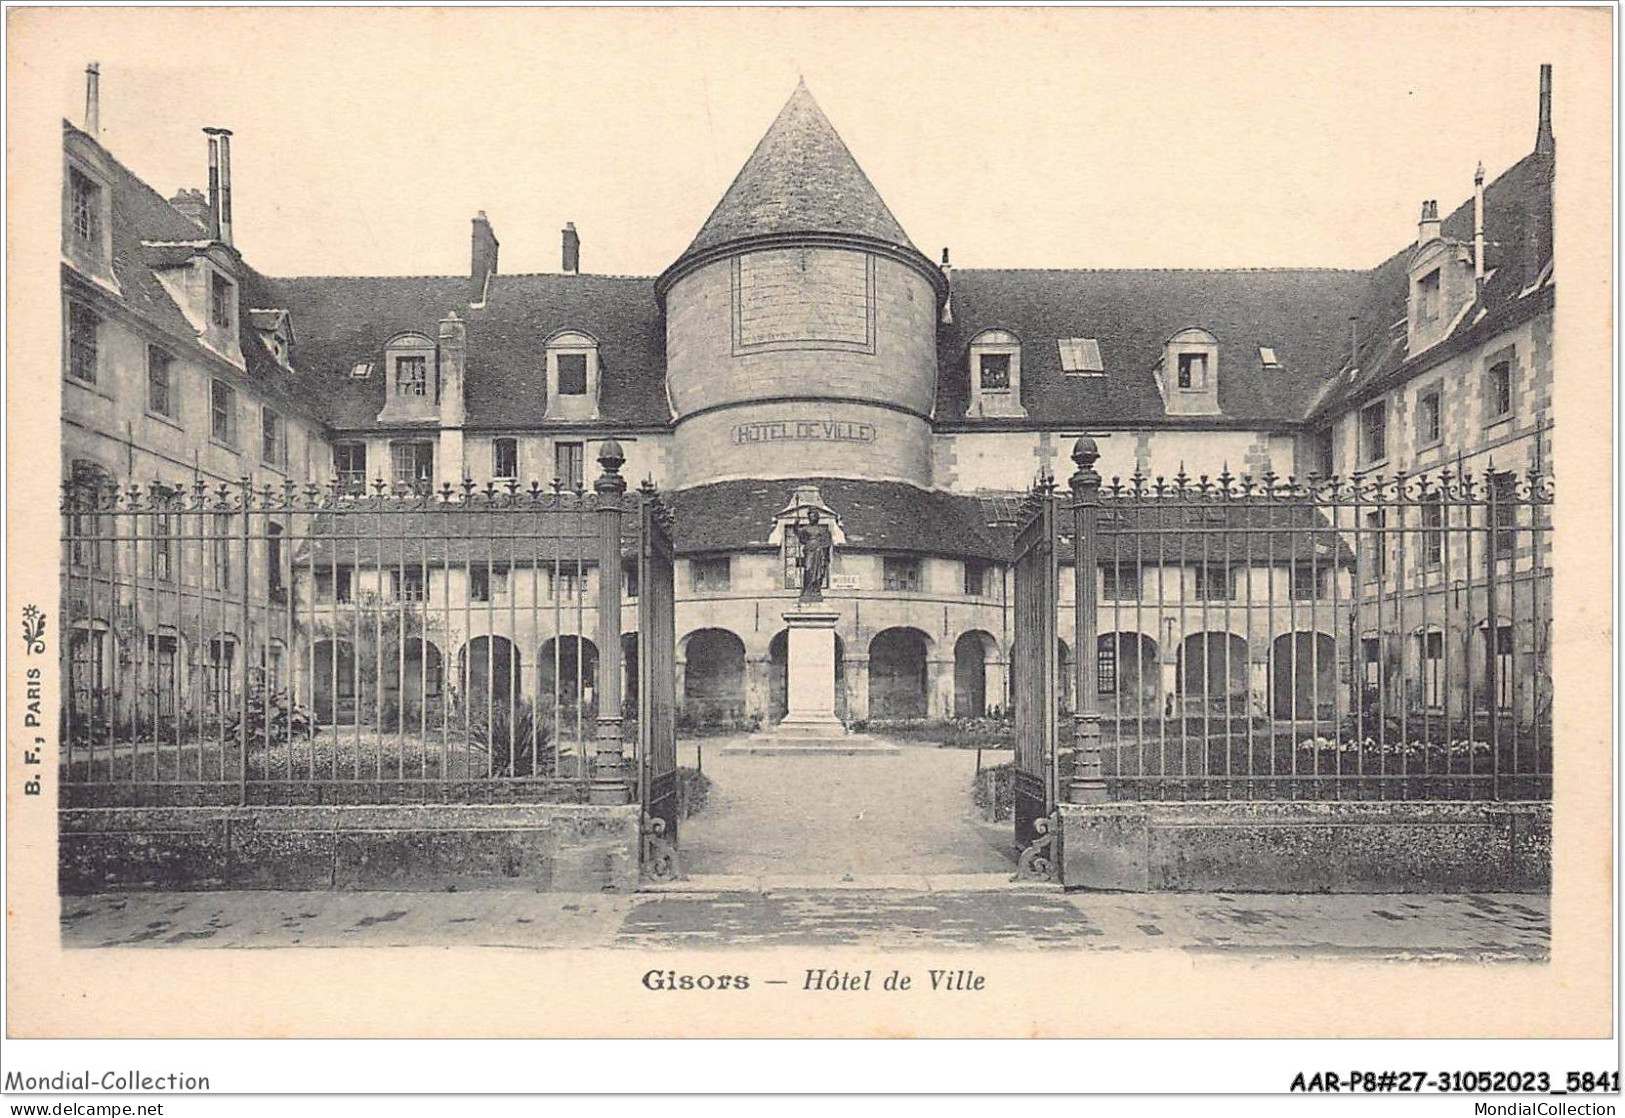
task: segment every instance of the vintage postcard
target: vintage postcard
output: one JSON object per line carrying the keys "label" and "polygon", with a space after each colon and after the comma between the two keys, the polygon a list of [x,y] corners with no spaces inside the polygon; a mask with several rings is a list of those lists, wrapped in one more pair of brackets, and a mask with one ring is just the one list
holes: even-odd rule
{"label": "vintage postcard", "polygon": [[[1612,482],[1612,9],[77,9],[8,9],[7,1024],[8,1037],[1478,1037],[1607,1038],[1613,1017]],[[1510,1064],[1429,1068],[1427,1091],[1618,1091],[1613,1068]],[[29,1067],[11,1090],[100,1092]]]}

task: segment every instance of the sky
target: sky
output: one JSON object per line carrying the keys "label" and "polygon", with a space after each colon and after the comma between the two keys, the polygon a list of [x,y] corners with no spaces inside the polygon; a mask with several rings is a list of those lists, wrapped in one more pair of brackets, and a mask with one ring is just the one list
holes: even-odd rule
{"label": "sky", "polygon": [[802,76],[915,244],[933,258],[947,245],[958,267],[1372,267],[1411,241],[1421,200],[1437,197],[1444,213],[1469,196],[1478,161],[1493,179],[1534,145],[1539,63],[1554,62],[1561,111],[1566,51],[1607,49],[1607,12],[1548,9],[822,9],[707,10],[173,9],[44,11],[38,26],[11,24],[12,66],[60,87],[58,114],[83,122],[83,63],[100,62],[102,142],[161,193],[206,184],[205,125],[232,128],[235,241],[253,265],[270,275],[462,274],[468,267],[470,217],[484,209],[499,236],[503,273],[558,270],[560,227],[575,222],[586,272],[655,275],[683,251]]}

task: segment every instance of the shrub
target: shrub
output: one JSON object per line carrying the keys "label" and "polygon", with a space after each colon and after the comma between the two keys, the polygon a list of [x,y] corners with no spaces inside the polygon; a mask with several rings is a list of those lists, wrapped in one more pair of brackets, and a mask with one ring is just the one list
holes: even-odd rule
{"label": "shrub", "polygon": [[468,712],[468,740],[471,746],[491,754],[491,775],[504,777],[553,774],[556,766],[556,750],[551,739],[551,724],[546,718],[538,718],[529,701],[493,705],[489,711],[477,707]]}

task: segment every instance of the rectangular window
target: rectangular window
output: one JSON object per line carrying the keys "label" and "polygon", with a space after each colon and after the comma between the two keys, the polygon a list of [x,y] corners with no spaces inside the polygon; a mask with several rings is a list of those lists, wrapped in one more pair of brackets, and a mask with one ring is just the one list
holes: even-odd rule
{"label": "rectangular window", "polygon": [[1422,391],[1417,400],[1417,424],[1416,435],[1418,448],[1425,448],[1438,444],[1442,438],[1441,389],[1436,387]]}
{"label": "rectangular window", "polygon": [[408,564],[403,568],[398,566],[390,571],[391,600],[399,601],[420,602],[426,600],[423,572],[421,567]]}
{"label": "rectangular window", "polygon": [[1115,639],[1108,637],[1100,640],[1097,649],[1097,694],[1104,696],[1115,695],[1117,691],[1117,645]]}
{"label": "rectangular window", "polygon": [[172,383],[173,358],[164,350],[155,346],[147,346],[147,373],[148,395],[147,406],[150,413],[174,419],[176,399]]}
{"label": "rectangular window", "polygon": [[984,390],[1009,390],[1010,384],[1011,354],[982,354],[979,358],[980,387]]}
{"label": "rectangular window", "polygon": [[966,596],[978,597],[984,595],[987,570],[987,566],[984,562],[977,560],[966,560],[964,564],[964,592]]}
{"label": "rectangular window", "polygon": [[921,588],[921,569],[919,559],[911,557],[884,557],[883,562],[883,588],[888,591],[909,592],[918,592]]}
{"label": "rectangular window", "polygon": [[213,533],[210,541],[211,553],[211,588],[218,590],[232,590],[231,538],[233,533],[233,516],[229,513],[215,513],[213,520]]}
{"label": "rectangular window", "polygon": [[317,570],[316,575],[316,589],[319,600],[326,602],[348,603],[352,601],[352,570],[346,566],[328,570]]}
{"label": "rectangular window", "polygon": [[101,319],[95,312],[82,304],[70,303],[68,310],[68,373],[75,378],[89,384],[96,384],[99,365],[99,333]]}
{"label": "rectangular window", "polygon": [[1367,637],[1361,640],[1362,649],[1363,671],[1365,686],[1369,691],[1379,688],[1381,675],[1381,646],[1379,638]]}
{"label": "rectangular window", "polygon": [[1443,678],[1444,634],[1437,631],[1430,631],[1418,635],[1420,650],[1419,662],[1421,674],[1420,685],[1423,703],[1428,707],[1435,708],[1443,706]]}
{"label": "rectangular window", "polygon": [[1437,496],[1428,496],[1423,499],[1420,512],[1421,524],[1423,529],[1422,540],[1423,562],[1425,566],[1436,567],[1442,564],[1444,536],[1444,506],[1441,498]]}
{"label": "rectangular window", "polygon": [[1135,564],[1118,562],[1102,565],[1102,597],[1107,600],[1133,600],[1141,597],[1141,568]]}
{"label": "rectangular window", "polygon": [[287,461],[287,451],[284,419],[268,407],[262,407],[262,461],[273,466],[285,466]]}
{"label": "rectangular window", "polygon": [[587,375],[588,355],[583,353],[561,353],[556,355],[558,379],[558,391],[560,395],[585,395],[587,391]]}
{"label": "rectangular window", "polygon": [[1387,573],[1388,555],[1388,543],[1386,529],[1386,512],[1382,510],[1366,512],[1364,525],[1366,532],[1362,541],[1363,551],[1367,558],[1365,573],[1366,582],[1379,582],[1385,579]]}
{"label": "rectangular window", "polygon": [[1323,477],[1330,477],[1335,473],[1334,434],[1333,428],[1313,433],[1311,437],[1314,466],[1314,471]]}
{"label": "rectangular window", "polygon": [[267,525],[266,549],[267,559],[267,583],[270,600],[279,602],[286,600],[286,590],[283,572],[282,525],[270,521]]}
{"label": "rectangular window", "polygon": [[1290,595],[1293,600],[1313,600],[1323,596],[1322,592],[1324,584],[1323,569],[1309,564],[1298,564],[1293,567]]}
{"label": "rectangular window", "polygon": [[[168,511],[158,511],[152,517],[152,537],[150,541],[151,565],[151,576],[162,581],[173,581],[173,546],[175,522],[175,514]],[[178,490],[167,490],[158,498],[166,502],[175,500],[179,494]]]}
{"label": "rectangular window", "polygon": [[1440,296],[1441,282],[1440,271],[1436,269],[1419,280],[1417,286],[1417,304],[1416,311],[1418,323],[1425,324],[1435,321],[1440,315]]}
{"label": "rectangular window", "polygon": [[550,599],[572,601],[581,596],[586,580],[585,569],[579,572],[572,567],[560,567],[556,569],[548,568],[548,592]]}
{"label": "rectangular window", "polygon": [[432,491],[434,446],[431,442],[414,441],[391,443],[392,469],[393,484],[398,491],[426,494]]}
{"label": "rectangular window", "polygon": [[215,272],[212,276],[211,288],[210,315],[212,324],[219,329],[229,331],[233,328],[235,320],[235,309],[234,286],[229,280]]}
{"label": "rectangular window", "polygon": [[162,718],[173,718],[176,712],[177,693],[178,641],[176,637],[166,635],[150,636],[146,639],[148,668],[151,673],[149,684],[158,716]]}
{"label": "rectangular window", "polygon": [[208,708],[212,712],[223,714],[231,712],[235,705],[231,699],[234,689],[235,645],[234,640],[217,638],[210,641],[209,659],[205,666],[205,684]]}
{"label": "rectangular window", "polygon": [[99,254],[101,249],[101,208],[102,188],[88,177],[76,169],[69,169],[70,187],[70,229],[74,238],[83,248]]}
{"label": "rectangular window", "polygon": [[400,396],[417,397],[427,397],[427,358],[423,356],[403,356],[396,359],[396,394]]}
{"label": "rectangular window", "polygon": [[1205,387],[1207,355],[1202,353],[1184,353],[1178,355],[1178,387],[1182,389],[1200,389]]}
{"label": "rectangular window", "polygon": [[1195,568],[1195,584],[1196,598],[1200,600],[1229,600],[1233,595],[1233,582],[1232,573],[1229,567],[1220,565],[1200,565]]}
{"label": "rectangular window", "polygon": [[1487,422],[1506,418],[1512,414],[1513,406],[1513,386],[1512,363],[1510,358],[1495,361],[1486,371],[1484,408]]}
{"label": "rectangular window", "polygon": [[1492,540],[1496,559],[1507,559],[1512,557],[1516,546],[1518,513],[1516,475],[1509,471],[1496,473],[1491,476],[1491,492],[1493,531]]}
{"label": "rectangular window", "polygon": [[1500,710],[1510,710],[1513,706],[1513,700],[1515,687],[1514,668],[1514,650],[1513,631],[1510,626],[1499,626],[1495,633],[1496,707]]}
{"label": "rectangular window", "polygon": [[506,568],[480,563],[470,566],[470,599],[477,602],[489,602],[504,596],[507,592],[508,576]]}
{"label": "rectangular window", "polygon": [[499,479],[514,479],[518,478],[517,453],[517,440],[513,438],[498,438],[493,441],[493,477]]}
{"label": "rectangular window", "polygon": [[236,430],[236,393],[234,388],[221,379],[214,379],[211,384],[211,437],[217,442],[230,446],[235,446]]}
{"label": "rectangular window", "polygon": [[99,570],[110,564],[112,545],[105,538],[113,523],[112,518],[104,519],[99,512],[105,495],[112,485],[112,479],[103,468],[90,460],[73,461],[71,475],[73,487],[72,500],[73,511],[69,523],[69,532],[72,539],[70,560],[73,565]]}
{"label": "rectangular window", "polygon": [[623,565],[623,593],[625,598],[632,599],[639,597],[640,582],[638,562],[634,559],[626,561]]}
{"label": "rectangular window", "polygon": [[70,675],[75,719],[81,723],[87,720],[101,721],[105,716],[107,695],[105,657],[105,633],[100,630],[75,629],[70,640]]}
{"label": "rectangular window", "polygon": [[691,586],[693,591],[699,593],[725,591],[730,590],[731,580],[731,566],[729,556],[690,559]]}
{"label": "rectangular window", "polygon": [[1379,401],[1363,409],[1360,414],[1360,443],[1361,465],[1369,465],[1383,461],[1388,457],[1386,401]]}
{"label": "rectangular window", "polygon": [[577,442],[560,442],[555,444],[555,478],[566,490],[579,491],[584,487],[584,444]]}
{"label": "rectangular window", "polygon": [[341,492],[348,494],[365,494],[367,482],[367,461],[366,444],[359,442],[341,442],[333,445],[334,469]]}

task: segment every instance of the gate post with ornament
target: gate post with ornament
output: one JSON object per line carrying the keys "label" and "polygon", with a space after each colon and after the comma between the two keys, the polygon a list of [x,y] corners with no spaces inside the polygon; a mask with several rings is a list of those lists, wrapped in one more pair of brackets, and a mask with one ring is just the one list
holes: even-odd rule
{"label": "gate post with ornament", "polygon": [[1074,625],[1075,703],[1073,741],[1073,769],[1067,796],[1068,802],[1079,804],[1105,803],[1109,797],[1102,767],[1098,694],[1097,539],[1101,477],[1094,467],[1100,453],[1094,439],[1083,435],[1074,444],[1072,458],[1077,467],[1070,480],[1074,522]]}

